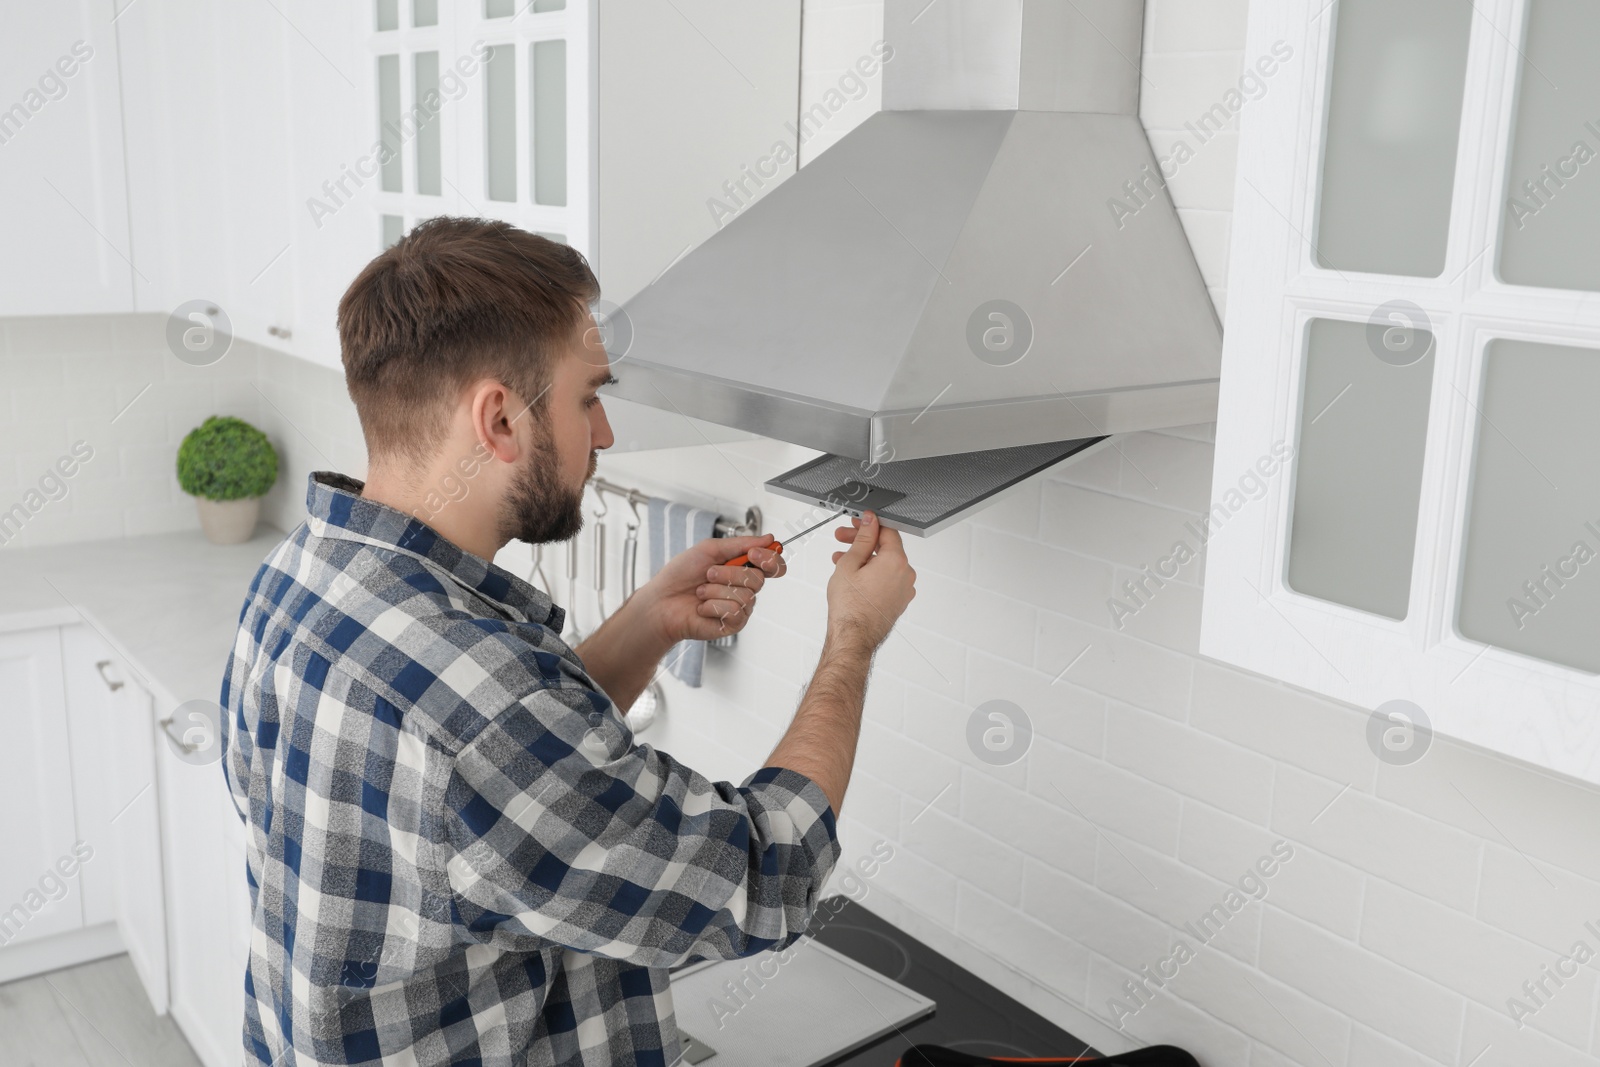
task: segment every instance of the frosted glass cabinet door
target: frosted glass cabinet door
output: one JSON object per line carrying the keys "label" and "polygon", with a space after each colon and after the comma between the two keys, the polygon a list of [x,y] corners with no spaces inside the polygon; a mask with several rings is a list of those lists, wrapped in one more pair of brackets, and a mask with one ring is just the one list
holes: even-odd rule
{"label": "frosted glass cabinet door", "polygon": [[533,202],[540,205],[565,206],[567,202],[567,81],[566,41],[558,39],[532,43],[530,51],[530,72],[532,128],[531,132],[533,185]]}
{"label": "frosted glass cabinet door", "polygon": [[1600,40],[1600,4],[1592,0],[1530,0],[1519,75],[1518,100],[1507,179],[1499,269],[1501,279],[1510,284],[1600,291],[1600,66],[1593,53]]}
{"label": "frosted glass cabinet door", "polygon": [[496,201],[513,201],[517,200],[516,88],[516,46],[506,44],[488,47],[484,65],[485,161],[486,197]]}
{"label": "frosted glass cabinet door", "polygon": [[1453,0],[1337,0],[1316,247],[1317,265],[1329,269],[1427,277],[1441,275],[1445,260],[1473,5]]}
{"label": "frosted glass cabinet door", "polygon": [[1466,527],[1457,625],[1465,637],[1594,673],[1600,673],[1600,470],[1600,350],[1497,339],[1487,348]]}
{"label": "frosted glass cabinet door", "polygon": [[384,149],[380,163],[380,182],[384,192],[400,192],[402,188],[402,171],[400,119],[401,107],[401,78],[400,57],[396,53],[378,56],[378,69],[379,139]]}
{"label": "frosted glass cabinet door", "polygon": [[1428,330],[1383,322],[1377,324],[1317,319],[1308,324],[1299,436],[1295,463],[1287,584],[1297,592],[1396,619],[1407,615],[1436,341]]}

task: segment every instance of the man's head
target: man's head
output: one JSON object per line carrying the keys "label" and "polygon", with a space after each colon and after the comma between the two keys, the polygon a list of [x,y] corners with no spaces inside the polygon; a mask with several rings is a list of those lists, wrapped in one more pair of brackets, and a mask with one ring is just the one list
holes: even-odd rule
{"label": "man's head", "polygon": [[[610,377],[609,362],[589,310],[600,289],[581,253],[501,221],[441,217],[425,221],[367,265],[340,301],[338,318],[343,364],[369,452],[369,485],[380,482],[390,494],[424,502],[419,516],[439,527],[493,523],[500,545],[512,537],[535,543],[569,538],[582,527],[582,487],[594,471],[597,451],[613,444],[611,432],[595,390]],[[434,518],[451,508],[455,512],[442,522]]]}

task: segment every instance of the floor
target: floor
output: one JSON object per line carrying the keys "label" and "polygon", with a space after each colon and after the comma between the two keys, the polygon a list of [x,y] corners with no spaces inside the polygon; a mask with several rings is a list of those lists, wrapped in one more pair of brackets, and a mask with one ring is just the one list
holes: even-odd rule
{"label": "floor", "polygon": [[0,1067],[201,1067],[172,1017],[155,1015],[126,954],[117,956],[1,985],[0,989]]}

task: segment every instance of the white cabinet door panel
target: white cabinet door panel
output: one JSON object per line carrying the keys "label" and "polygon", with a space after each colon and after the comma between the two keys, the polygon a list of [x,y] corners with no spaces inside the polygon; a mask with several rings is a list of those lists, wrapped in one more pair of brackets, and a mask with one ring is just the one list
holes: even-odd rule
{"label": "white cabinet door panel", "polygon": [[162,805],[171,963],[172,1012],[200,1059],[210,1067],[238,1062],[243,1021],[244,959],[236,931],[240,894],[247,894],[243,859],[228,831],[238,818],[217,759],[219,739],[212,737],[195,752],[182,753],[165,732],[156,738]]}
{"label": "white cabinet door panel", "polygon": [[132,311],[136,254],[130,243],[120,110],[119,61],[111,0],[53,0],[49,3],[15,3],[6,5],[4,34],[0,34],[0,201],[9,206],[0,216],[0,245],[9,255],[0,290],[0,315],[100,313]]}
{"label": "white cabinet door panel", "polygon": [[74,879],[62,877],[56,865],[64,858],[71,859],[76,838],[69,745],[63,686],[59,629],[51,628],[0,635],[0,787],[0,947],[77,929],[83,924],[82,896]]}
{"label": "white cabinet door panel", "polygon": [[126,674],[102,639],[88,626],[81,623],[61,628],[62,667],[71,744],[72,779],[77,831],[90,854],[77,873],[78,889],[82,894],[84,926],[116,921],[117,882],[111,819],[123,801],[117,800],[111,782],[113,750],[108,745],[108,730]]}
{"label": "white cabinet door panel", "polygon": [[132,674],[120,663],[115,666],[125,683],[116,694],[108,736],[112,756],[109,778],[114,804],[110,825],[117,877],[116,906],[118,926],[125,946],[155,1011],[164,1015],[168,1007],[167,913],[161,861],[162,849],[158,785],[155,773],[154,709],[152,696],[128,675]]}

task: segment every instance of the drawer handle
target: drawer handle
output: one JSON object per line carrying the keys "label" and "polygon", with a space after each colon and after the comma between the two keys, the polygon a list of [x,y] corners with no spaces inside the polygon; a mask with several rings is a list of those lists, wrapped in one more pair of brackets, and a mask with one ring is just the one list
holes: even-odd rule
{"label": "drawer handle", "polygon": [[172,729],[175,720],[174,716],[170,715],[160,721],[159,725],[166,734],[169,741],[185,754],[190,754],[200,751],[203,746],[186,741]]}
{"label": "drawer handle", "polygon": [[112,660],[103,660],[97,662],[95,665],[98,672],[103,681],[111,691],[115,692],[124,686],[124,682],[120,680],[114,680],[107,675],[106,669],[114,664]]}

